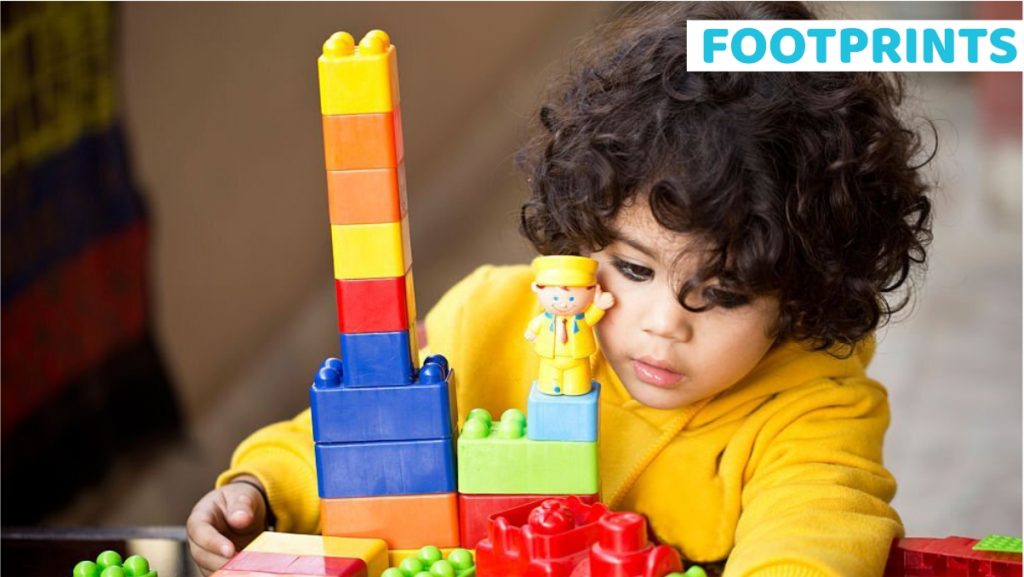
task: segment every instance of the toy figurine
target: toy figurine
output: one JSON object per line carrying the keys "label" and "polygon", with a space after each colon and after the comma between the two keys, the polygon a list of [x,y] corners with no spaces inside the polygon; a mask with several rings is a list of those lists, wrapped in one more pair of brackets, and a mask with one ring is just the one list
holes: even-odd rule
{"label": "toy figurine", "polygon": [[531,285],[545,311],[530,322],[524,337],[534,343],[535,352],[541,357],[537,387],[540,392],[553,395],[585,395],[591,391],[590,356],[596,352],[596,343],[593,328],[615,301],[612,293],[602,292],[596,281],[597,262],[589,258],[578,256],[542,256],[533,259],[535,282]]}

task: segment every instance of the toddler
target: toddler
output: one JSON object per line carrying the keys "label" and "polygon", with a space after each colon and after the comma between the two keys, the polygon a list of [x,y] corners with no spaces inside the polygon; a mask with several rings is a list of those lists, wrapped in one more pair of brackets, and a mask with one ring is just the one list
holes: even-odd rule
{"label": "toddler", "polygon": [[[876,73],[690,73],[686,71],[686,19],[807,19],[814,15],[799,3],[650,5],[601,32],[539,110],[538,136],[517,157],[532,191],[521,212],[521,230],[541,254],[581,254],[597,259],[599,287],[616,297],[596,329],[601,350],[590,360],[594,378],[603,384],[600,409],[602,499],[610,508],[644,513],[656,538],[679,549],[686,560],[702,564],[724,563],[724,575],[880,576],[892,540],[902,534],[901,520],[889,505],[897,485],[882,463],[882,442],[889,418],[886,390],[866,375],[875,329],[908,302],[911,274],[923,263],[931,232],[919,137],[896,114],[903,92],[899,77]],[[523,330],[539,312],[529,267],[486,267],[458,283],[425,318],[430,351],[444,354],[456,369],[460,422],[474,406],[493,412],[523,405],[539,369]],[[319,513],[309,411],[291,421],[270,425],[243,442],[214,490],[197,503],[188,524],[194,558],[205,571],[213,570],[268,525],[291,532],[317,532]]]}

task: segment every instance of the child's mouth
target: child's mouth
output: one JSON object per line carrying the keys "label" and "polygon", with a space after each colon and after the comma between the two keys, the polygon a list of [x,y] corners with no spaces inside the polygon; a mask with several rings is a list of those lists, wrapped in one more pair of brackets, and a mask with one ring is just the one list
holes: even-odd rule
{"label": "child's mouth", "polygon": [[665,388],[673,386],[682,381],[683,375],[674,371],[654,365],[649,361],[638,360],[634,359],[631,363],[634,371],[637,376],[642,382],[655,386]]}

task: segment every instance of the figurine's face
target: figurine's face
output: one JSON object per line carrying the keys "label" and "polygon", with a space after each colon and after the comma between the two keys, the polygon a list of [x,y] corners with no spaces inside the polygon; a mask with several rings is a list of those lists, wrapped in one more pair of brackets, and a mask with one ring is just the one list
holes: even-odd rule
{"label": "figurine's face", "polygon": [[[675,258],[695,240],[691,236],[667,230],[655,221],[646,202],[638,202],[622,208],[613,223],[618,240],[590,256],[599,262],[597,275],[600,286],[615,295],[616,302],[596,328],[602,352],[632,397],[648,406],[661,409],[677,408],[714,395],[738,383],[755,367],[772,347],[774,339],[769,335],[778,317],[779,303],[775,297],[745,298],[738,294],[730,304],[697,313],[687,310],[677,301],[677,286],[693,269],[694,261]],[[699,295],[689,297],[691,306],[700,306]]]}
{"label": "figurine's face", "polygon": [[573,316],[584,312],[593,301],[595,294],[595,287],[573,287],[551,286],[539,286],[534,284],[533,289],[546,312],[556,315],[565,316]]}

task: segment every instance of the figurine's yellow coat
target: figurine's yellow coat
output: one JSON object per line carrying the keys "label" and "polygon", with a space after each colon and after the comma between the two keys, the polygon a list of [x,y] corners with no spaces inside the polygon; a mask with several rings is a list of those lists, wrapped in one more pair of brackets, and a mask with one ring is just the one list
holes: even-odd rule
{"label": "figurine's yellow coat", "polygon": [[[603,318],[605,312],[592,303],[583,314],[575,317],[566,317],[544,313],[537,316],[529,324],[527,330],[537,335],[533,342],[535,352],[545,359],[587,359],[598,350],[594,335],[593,326]],[[560,330],[557,326],[566,320],[566,342],[562,342],[557,336]]]}

